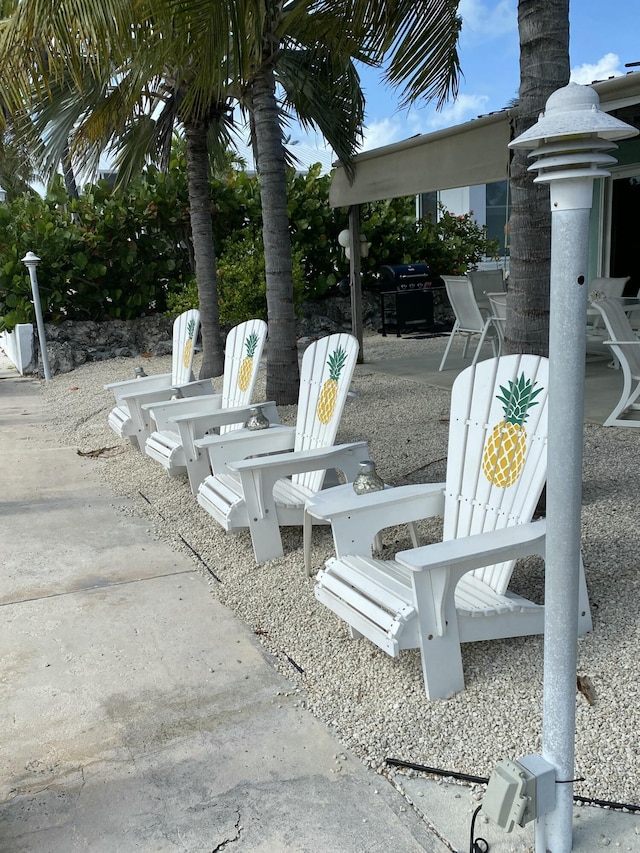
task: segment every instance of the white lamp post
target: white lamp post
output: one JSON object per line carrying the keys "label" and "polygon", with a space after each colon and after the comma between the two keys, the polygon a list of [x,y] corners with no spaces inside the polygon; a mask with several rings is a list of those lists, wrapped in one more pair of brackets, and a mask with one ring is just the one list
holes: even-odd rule
{"label": "white lamp post", "polygon": [[36,268],[41,259],[32,252],[28,252],[22,260],[27,267],[29,272],[31,283],[37,327],[43,366],[44,376],[45,380],[49,381],[51,377],[50,369],[49,365],[45,332],[40,300]]}
{"label": "white lamp post", "polygon": [[1,203],[5,202],[7,198],[7,194],[5,189],[0,185],[0,203]]}
{"label": "white lamp post", "polygon": [[636,135],[639,131],[600,110],[598,95],[592,88],[571,83],[551,95],[537,123],[510,143],[510,148],[533,149],[531,170],[539,171],[535,182],[549,183],[552,218],[549,352],[550,356],[545,601],[543,720],[543,758],[556,768],[556,808],[536,821],[536,852],[567,853],[572,850],[572,829],[577,651],[577,632],[581,518],[584,387],[589,222],[594,178],[610,176],[607,167],[617,161],[604,151],[617,147],[612,141]]}

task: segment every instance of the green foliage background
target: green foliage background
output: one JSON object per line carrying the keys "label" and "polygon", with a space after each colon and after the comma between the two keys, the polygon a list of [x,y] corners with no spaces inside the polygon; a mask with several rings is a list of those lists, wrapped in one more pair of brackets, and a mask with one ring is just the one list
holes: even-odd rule
{"label": "green foliage background", "polygon": [[[127,319],[158,311],[178,312],[198,303],[189,235],[188,198],[184,157],[177,150],[167,175],[150,166],[124,193],[115,194],[105,181],[86,187],[79,200],[68,198],[60,178],[44,198],[30,192],[0,205],[0,329],[11,329],[17,323],[34,322],[30,280],[22,259],[30,250],[42,258],[37,271],[44,321]],[[426,262],[435,274],[461,274],[482,258],[497,253],[497,244],[487,242],[484,229],[477,226],[469,215],[454,216],[442,210],[438,222],[415,222],[415,200],[411,197],[362,205],[362,232],[371,245],[368,258],[362,260],[363,286],[375,287],[380,265]],[[260,192],[257,178],[230,168],[226,175],[211,177],[211,211],[218,264],[220,317],[223,324],[232,325],[254,316],[266,318],[266,288],[261,228]],[[348,276],[348,262],[338,244],[338,233],[348,226],[347,210],[331,210],[328,200],[331,177],[317,164],[304,175],[289,172],[288,205],[294,265],[294,296],[296,303],[333,294],[337,283]]]}

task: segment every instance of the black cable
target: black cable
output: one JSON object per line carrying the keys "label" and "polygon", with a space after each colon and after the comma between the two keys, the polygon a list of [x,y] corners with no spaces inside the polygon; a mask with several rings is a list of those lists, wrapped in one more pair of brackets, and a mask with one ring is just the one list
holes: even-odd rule
{"label": "black cable", "polygon": [[488,783],[488,777],[475,776],[454,771],[449,771],[392,758],[386,758],[385,761],[388,765],[393,766],[416,770],[416,771],[430,773],[436,775],[448,777],[459,780],[482,784]]}
{"label": "black cable", "polygon": [[474,840],[475,822],[477,817],[483,805],[479,805],[476,809],[473,814],[471,823],[470,836],[469,853],[488,853],[489,849],[489,845],[485,838],[479,837]]}
{"label": "black cable", "polygon": [[[483,777],[437,768],[393,758],[386,758],[384,762],[391,766],[411,769],[420,772],[481,784],[486,784],[490,781],[488,777]],[[635,813],[640,812],[640,805],[597,799],[574,794],[573,798],[574,802],[595,805],[601,807],[618,810],[624,810]],[[556,780],[556,784],[565,784],[576,781],[584,781],[583,777],[573,780]]]}

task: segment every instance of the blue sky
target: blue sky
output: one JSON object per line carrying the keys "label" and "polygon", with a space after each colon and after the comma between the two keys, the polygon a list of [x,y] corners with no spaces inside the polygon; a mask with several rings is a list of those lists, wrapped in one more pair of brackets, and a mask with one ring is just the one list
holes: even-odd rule
{"label": "blue sky", "polygon": [[[459,10],[463,23],[459,46],[459,55],[463,74],[458,98],[438,112],[433,104],[417,104],[403,111],[398,110],[399,95],[382,82],[382,72],[364,68],[361,77],[366,99],[366,126],[363,150],[379,147],[413,136],[452,126],[505,107],[517,94],[519,82],[519,49],[517,23],[517,0],[461,0]],[[570,7],[570,59],[573,81],[587,83],[626,73],[634,69],[625,68],[625,63],[640,62],[640,4],[635,0],[572,0]],[[322,148],[322,137],[300,139],[300,145]]]}

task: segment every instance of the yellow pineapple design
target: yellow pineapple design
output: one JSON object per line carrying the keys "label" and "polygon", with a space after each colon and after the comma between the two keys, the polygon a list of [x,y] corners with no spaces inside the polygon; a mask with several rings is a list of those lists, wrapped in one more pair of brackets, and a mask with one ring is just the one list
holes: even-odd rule
{"label": "yellow pineapple design", "polygon": [[495,425],[484,449],[482,463],[482,471],[492,484],[501,488],[506,488],[514,484],[518,479],[522,470],[526,453],[526,444],[527,436],[524,422],[528,416],[528,410],[538,403],[534,399],[542,389],[533,390],[535,383],[525,378],[524,373],[515,381],[509,381],[509,388],[499,386],[503,396],[497,395],[497,399],[504,404],[504,420]]}
{"label": "yellow pineapple design", "polygon": [[241,391],[246,391],[249,387],[253,369],[253,359],[258,343],[258,335],[252,332],[245,341],[246,355],[243,359],[240,368],[238,376],[238,386]]}
{"label": "yellow pineapple design", "polygon": [[339,377],[344,367],[347,357],[347,353],[343,348],[339,347],[328,358],[327,365],[329,368],[329,377],[324,383],[319,398],[316,411],[319,419],[324,425],[328,424],[333,416],[337,399]]}
{"label": "yellow pineapple design", "polygon": [[195,322],[192,318],[187,325],[187,340],[184,347],[183,356],[183,364],[186,369],[190,367],[193,348],[193,339],[195,327]]}

